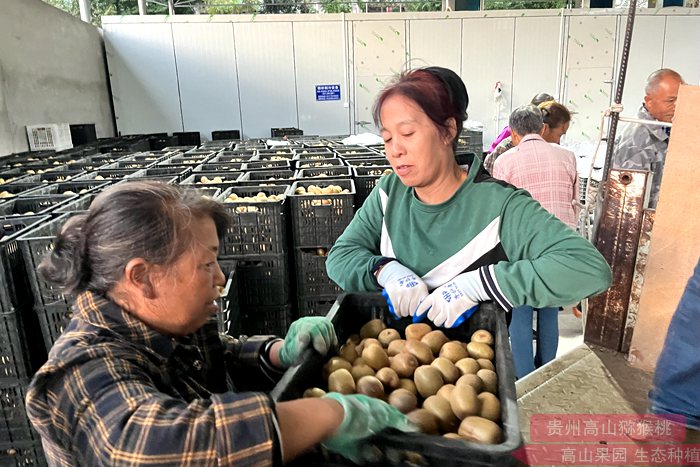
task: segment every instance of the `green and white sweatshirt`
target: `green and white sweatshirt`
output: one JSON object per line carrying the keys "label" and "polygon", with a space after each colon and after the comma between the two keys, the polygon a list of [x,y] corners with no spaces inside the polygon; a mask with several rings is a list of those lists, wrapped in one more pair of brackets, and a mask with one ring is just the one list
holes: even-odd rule
{"label": "green and white sweatshirt", "polygon": [[439,287],[461,273],[478,269],[485,289],[491,298],[506,310],[526,304],[537,308],[570,304],[606,290],[611,283],[611,271],[605,260],[591,244],[547,211],[525,191],[490,177],[482,168],[479,158],[468,159],[468,177],[452,198],[438,205],[428,205],[417,199],[412,188],[405,187],[394,173],[383,177],[330,251],[326,264],[329,277],[348,292],[377,290],[378,286],[372,274],[373,267],[383,257],[394,258],[423,278],[430,291]]}

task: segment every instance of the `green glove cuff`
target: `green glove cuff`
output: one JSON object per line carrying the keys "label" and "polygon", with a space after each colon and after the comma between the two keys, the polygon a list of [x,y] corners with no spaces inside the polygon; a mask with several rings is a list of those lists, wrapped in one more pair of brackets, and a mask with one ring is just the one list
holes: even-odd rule
{"label": "green glove cuff", "polygon": [[288,367],[299,363],[304,352],[308,347],[312,347],[322,355],[326,355],[330,349],[337,346],[337,338],[332,323],[326,317],[312,316],[310,317],[303,317],[292,323],[279,353],[279,358],[280,362],[283,366]]}

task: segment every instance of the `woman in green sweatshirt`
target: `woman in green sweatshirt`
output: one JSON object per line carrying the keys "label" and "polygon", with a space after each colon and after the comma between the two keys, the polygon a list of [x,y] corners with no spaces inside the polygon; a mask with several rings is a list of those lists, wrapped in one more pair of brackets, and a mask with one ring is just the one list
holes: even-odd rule
{"label": "woman in green sweatshirt", "polygon": [[544,209],[524,191],[492,178],[483,170],[478,157],[468,157],[465,165],[458,165],[455,158],[456,142],[467,116],[468,95],[462,79],[449,69],[429,67],[406,72],[381,92],[374,106],[374,117],[385,143],[386,155],[395,173],[382,178],[330,252],[327,261],[327,274],[346,291],[369,291],[382,289],[393,314],[398,317],[413,316],[417,322],[426,316],[438,326],[453,327],[468,319],[482,301],[493,300],[506,310],[525,304],[538,308],[575,302],[608,289],[612,273],[604,259],[593,246]]}

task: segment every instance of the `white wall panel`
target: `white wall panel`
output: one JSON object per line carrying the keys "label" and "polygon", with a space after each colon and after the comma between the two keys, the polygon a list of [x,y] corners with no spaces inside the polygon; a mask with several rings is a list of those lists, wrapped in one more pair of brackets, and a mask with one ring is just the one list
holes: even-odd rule
{"label": "white wall panel", "polygon": [[239,81],[242,122],[242,135],[246,137],[270,137],[270,127],[298,127],[297,104],[294,65],[294,52],[291,22],[266,22],[264,23],[234,23],[234,29]]}
{"label": "white wall panel", "polygon": [[208,24],[178,23],[172,25],[183,121],[185,131],[199,131],[204,139],[209,139],[213,130],[240,129],[240,112],[233,31],[233,24],[221,23]]}
{"label": "white wall panel", "polygon": [[685,17],[669,16],[667,20],[666,34],[664,44],[664,49],[663,66],[674,69],[680,73],[688,84],[696,85],[700,84],[700,53],[699,49],[700,41],[700,16],[689,16]]}
{"label": "white wall panel", "polygon": [[440,19],[438,20],[412,20],[409,24],[409,30],[410,64],[412,68],[423,66],[442,66],[459,73],[461,66],[461,52],[459,47],[461,36],[461,19]]}
{"label": "white wall panel", "polygon": [[461,76],[466,85],[470,100],[468,111],[470,119],[481,121],[484,125],[484,145],[489,146],[491,142],[507,122],[507,111],[504,118],[500,117],[493,96],[494,85],[498,80],[502,83],[506,106],[509,110],[512,94],[512,75],[514,31],[515,18],[472,18],[463,20],[462,45],[462,69]]}
{"label": "white wall panel", "polygon": [[376,21],[354,22],[353,40],[355,75],[355,111],[356,127],[353,131],[360,132],[373,131],[375,127],[372,120],[371,110],[376,96],[391,78],[405,68],[407,58],[405,21]]}
{"label": "white wall panel", "polygon": [[[632,45],[630,49],[622,102],[624,107],[623,115],[630,116],[635,116],[643,100],[646,77],[652,72],[662,67],[663,57],[663,42],[660,38],[664,36],[666,24],[666,16],[637,16],[635,20],[632,38]],[[622,16],[618,30],[618,52],[616,57],[621,57],[627,20]],[[620,63],[620,58],[618,58],[615,68],[615,86],[617,82]],[[613,86],[613,99],[615,90]]]}
{"label": "white wall panel", "polygon": [[124,134],[183,131],[172,37],[171,24],[105,24],[105,40],[111,79],[114,107],[118,131]]}
{"label": "white wall panel", "polygon": [[[329,135],[336,134],[346,134],[350,132],[350,117],[349,100],[345,67],[343,23],[339,22],[299,22],[293,24],[295,68],[298,104],[299,126],[307,134]],[[337,84],[341,86],[340,101],[317,101],[315,85]]]}
{"label": "white wall panel", "polygon": [[587,141],[592,143],[596,141],[600,132],[600,117],[603,110],[608,107],[612,99],[613,88],[612,81],[615,56],[615,41],[617,33],[617,18],[613,16],[574,16],[570,17],[567,53],[564,102],[568,108],[576,113],[572,119],[572,124],[567,134],[567,141]]}
{"label": "white wall panel", "polygon": [[520,17],[515,20],[515,31],[513,71],[512,109],[529,103],[533,96],[542,92],[547,92],[557,98],[558,90],[557,75],[561,67],[561,59],[563,53],[560,49],[561,40],[560,33],[562,21],[561,17]]}

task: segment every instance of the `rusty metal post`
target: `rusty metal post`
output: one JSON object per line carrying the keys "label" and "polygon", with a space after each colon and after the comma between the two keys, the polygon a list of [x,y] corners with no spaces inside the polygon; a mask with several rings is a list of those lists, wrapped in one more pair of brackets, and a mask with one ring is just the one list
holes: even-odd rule
{"label": "rusty metal post", "polygon": [[620,351],[624,353],[629,353],[633,333],[636,322],[639,305],[644,279],[644,274],[648,257],[652,230],[656,211],[652,209],[645,209],[643,213],[641,230],[635,263],[635,268],[631,287],[630,298],[628,307],[625,327]]}
{"label": "rusty metal post", "polygon": [[636,257],[642,225],[642,220],[648,175],[647,171],[620,170],[612,169],[606,184],[606,195],[602,205],[595,244],[612,268],[612,286],[604,293],[590,299],[584,335],[585,342],[617,351],[621,348],[625,326]]}

